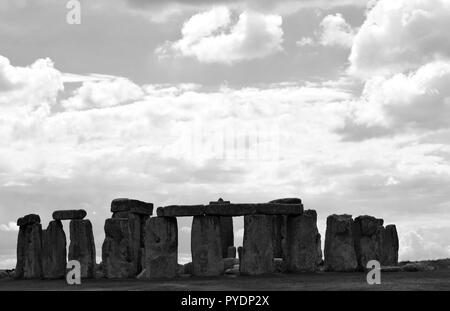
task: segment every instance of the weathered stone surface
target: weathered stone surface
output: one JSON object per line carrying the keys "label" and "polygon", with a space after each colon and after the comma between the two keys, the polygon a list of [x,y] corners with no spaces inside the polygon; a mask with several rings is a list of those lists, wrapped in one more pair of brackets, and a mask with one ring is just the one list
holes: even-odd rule
{"label": "weathered stone surface", "polygon": [[146,278],[172,278],[177,276],[178,264],[178,238],[177,219],[173,217],[151,217],[146,221],[145,252],[145,262]]}
{"label": "weathered stone surface", "polygon": [[5,270],[0,270],[0,279],[7,278],[9,278],[9,273]]}
{"label": "weathered stone surface", "polygon": [[228,248],[234,246],[234,242],[233,221],[233,217],[224,216],[219,218],[220,220],[220,227],[221,241],[222,253],[222,257],[225,258],[228,256]]}
{"label": "weathered stone surface", "polygon": [[380,246],[380,263],[383,265],[398,265],[398,259],[399,243],[397,231],[395,225],[387,225],[385,229],[381,231]]}
{"label": "weathered stone surface", "polygon": [[157,216],[164,217],[174,217],[193,216],[197,216],[204,215],[205,206],[203,205],[173,205],[169,206],[163,207],[158,207],[157,212]]}
{"label": "weathered stone surface", "polygon": [[40,223],[41,221],[39,215],[34,214],[30,214],[28,215],[27,215],[18,219],[17,222],[17,226],[23,226],[31,224]]}
{"label": "weathered stone surface", "polygon": [[274,272],[273,248],[272,227],[272,217],[264,215],[249,215],[244,217],[244,238],[243,243],[242,258],[240,261],[240,270],[241,274],[257,275],[260,274],[270,273]]}
{"label": "weathered stone surface", "polygon": [[119,212],[114,212],[112,216],[112,218],[129,218],[129,216],[130,212],[128,211],[123,211]]}
{"label": "weathered stone surface", "polygon": [[[140,214],[130,213],[129,215],[128,222],[131,236],[129,241],[130,245],[130,259],[133,263],[134,269],[133,269],[135,274],[140,272],[142,270],[141,263],[142,254],[141,251],[141,236],[144,229],[140,227],[142,224]],[[144,225],[145,227],[145,222]]]}
{"label": "weathered stone surface", "polygon": [[153,204],[137,200],[125,198],[120,198],[118,199],[114,199],[111,203],[111,212],[120,212],[129,211],[132,213],[147,215],[152,215],[153,211]]}
{"label": "weathered stone surface", "polygon": [[360,235],[365,236],[371,236],[375,234],[379,228],[383,226],[383,219],[379,219],[371,216],[365,215],[364,216],[360,216],[356,217],[354,221],[360,233]]}
{"label": "weathered stone surface", "polygon": [[102,246],[102,260],[104,273],[106,278],[127,278],[134,277],[137,273],[137,268],[132,247],[132,235],[128,220],[121,218],[109,218],[111,219],[106,219],[104,228],[105,232],[105,239]]}
{"label": "weathered stone surface", "polygon": [[130,255],[135,266],[136,273],[140,273],[144,266],[145,257],[144,253],[145,249],[144,241],[145,235],[145,224],[147,220],[150,216],[145,214],[140,214],[129,211],[123,211],[119,212],[114,212],[112,218],[115,219],[128,219],[128,223],[130,228],[131,238],[129,239],[130,245]]}
{"label": "weathered stone surface", "polygon": [[52,215],[53,219],[56,220],[64,220],[79,219],[84,219],[82,218],[86,217],[87,213],[85,210],[81,209],[79,210],[62,210],[54,211]]}
{"label": "weathered stone surface", "polygon": [[239,260],[235,258],[223,258],[223,262],[224,270],[230,269],[234,267],[237,264],[239,264]]}
{"label": "weathered stone surface", "polygon": [[270,201],[269,203],[274,203],[291,204],[302,204],[302,202],[300,198],[281,198],[283,199],[278,199]]}
{"label": "weathered stone surface", "polygon": [[236,247],[232,246],[229,246],[227,252],[227,256],[225,257],[230,258],[236,258],[237,251]]}
{"label": "weathered stone surface", "polygon": [[43,277],[50,279],[65,278],[67,257],[66,242],[66,237],[61,220],[52,220],[49,224],[46,230],[42,230],[42,257]]}
{"label": "weathered stone surface", "polygon": [[272,235],[273,239],[273,250],[274,252],[273,257],[276,258],[283,258],[283,239],[285,239],[283,232],[285,232],[284,228],[286,225],[286,216],[282,215],[273,215],[275,216],[271,216],[272,220],[273,231]]}
{"label": "weathered stone surface", "polygon": [[[42,228],[40,223],[30,222],[30,218],[23,220],[26,225],[20,226],[19,230],[17,246],[17,261],[15,271],[15,278],[22,279],[20,278],[30,279],[42,277]],[[31,218],[36,219],[33,215]]]}
{"label": "weathered stone surface", "polygon": [[216,276],[221,274],[224,272],[221,237],[220,218],[215,216],[195,216],[193,219],[191,231],[191,248],[193,268],[193,274],[197,276]]}
{"label": "weathered stone surface", "polygon": [[192,262],[190,262],[185,264],[184,265],[184,273],[182,274],[191,274],[192,276],[193,272],[193,266]]}
{"label": "weathered stone surface", "polygon": [[330,215],[327,219],[327,225],[326,232],[324,258],[325,256],[325,269],[329,271],[356,271],[358,264],[354,244],[353,229],[352,231],[353,223],[352,215]]}
{"label": "weathered stone surface", "polygon": [[364,271],[366,268],[367,262],[371,260],[380,260],[380,233],[384,230],[383,226],[383,220],[370,216],[365,215],[356,217],[353,224],[353,234],[355,251],[358,263],[358,269]]}
{"label": "weathered stone surface", "polygon": [[306,210],[303,215],[295,216],[288,216],[287,221],[287,243],[286,266],[289,272],[312,272],[316,271],[321,260],[320,254],[317,249],[320,248],[320,235],[317,228],[317,213],[313,210]]}
{"label": "weathered stone surface", "polygon": [[205,211],[205,215],[228,216],[241,216],[258,214],[269,215],[297,215],[303,213],[303,204],[292,204],[270,203],[258,203],[238,204],[232,203],[230,204],[215,204],[206,206]]}
{"label": "weathered stone surface", "polygon": [[228,275],[238,275],[240,274],[240,270],[239,265],[234,265],[232,268],[228,269],[227,269],[223,272]]}
{"label": "weathered stone surface", "polygon": [[285,262],[282,258],[274,258],[274,260],[275,272],[279,273],[283,273],[286,272],[287,268],[286,266],[287,266]]}
{"label": "weathered stone surface", "polygon": [[81,265],[81,278],[95,278],[96,257],[96,253],[94,240],[91,221],[87,220],[70,220],[70,240],[68,260],[78,260]]}

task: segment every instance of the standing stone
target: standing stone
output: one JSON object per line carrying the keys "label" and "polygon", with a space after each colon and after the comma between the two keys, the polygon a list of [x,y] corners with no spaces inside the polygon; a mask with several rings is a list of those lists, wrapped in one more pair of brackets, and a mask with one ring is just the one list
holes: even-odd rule
{"label": "standing stone", "polygon": [[[22,278],[28,279],[41,278],[42,276],[42,226],[35,217],[28,217],[19,218],[18,223],[22,224],[19,229],[17,248],[17,260],[15,272],[15,278],[21,279]],[[32,221],[28,221],[32,218]]]}
{"label": "standing stone", "polygon": [[288,216],[287,221],[287,249],[286,260],[287,270],[291,272],[315,272],[318,268],[318,264],[321,260],[320,254],[317,249],[320,248],[320,235],[317,228],[317,213],[313,210],[306,210],[303,215],[297,216]]}
{"label": "standing stone", "polygon": [[228,254],[228,248],[234,246],[234,241],[233,222],[233,218],[231,217],[224,216],[219,218],[220,220],[220,232],[221,238],[222,258],[226,258]]}
{"label": "standing stone", "polygon": [[66,273],[67,256],[66,245],[66,237],[61,220],[52,220],[49,224],[46,230],[42,230],[42,255],[43,277],[49,279],[53,279],[64,278]]}
{"label": "standing stone", "polygon": [[282,215],[273,215],[275,216],[270,216],[272,219],[273,235],[272,233],[273,241],[273,250],[274,252],[273,257],[276,258],[283,258],[283,239],[285,239],[283,232],[286,225],[286,216]]}
{"label": "standing stone", "polygon": [[220,222],[220,217],[216,216],[194,216],[191,231],[191,246],[193,269],[193,274],[197,276],[216,276],[222,274],[224,271],[221,237]]}
{"label": "standing stone", "polygon": [[229,246],[228,249],[227,254],[227,258],[236,258],[236,247],[232,246]]}
{"label": "standing stone", "polygon": [[380,261],[381,265],[386,266],[393,266],[398,264],[398,258],[399,244],[397,231],[395,225],[388,225],[381,231],[380,238]]}
{"label": "standing stone", "polygon": [[240,270],[241,274],[255,275],[274,272],[273,244],[272,231],[272,216],[260,215],[249,215],[244,217],[244,234],[242,256],[240,263]]}
{"label": "standing stone", "polygon": [[145,241],[145,274],[146,278],[172,278],[177,276],[178,268],[178,236],[177,219],[174,217],[152,217],[147,220],[145,232],[146,232]]}
{"label": "standing stone", "polygon": [[355,271],[358,266],[354,245],[353,230],[352,231],[353,223],[352,215],[330,215],[327,219],[327,223],[324,254],[325,260],[325,268],[329,271]]}
{"label": "standing stone", "polygon": [[95,277],[96,255],[95,246],[91,222],[88,220],[70,220],[70,240],[68,260],[78,260],[81,265],[81,278],[91,278]]}
{"label": "standing stone", "polygon": [[136,276],[136,265],[131,242],[132,236],[129,225],[128,220],[119,218],[111,218],[106,220],[104,228],[105,232],[105,239],[102,248],[102,260],[104,272],[106,278],[130,278]]}
{"label": "standing stone", "polygon": [[380,250],[379,246],[380,240],[380,234],[382,234],[383,229],[383,220],[370,216],[364,215],[366,216],[359,216],[355,218],[353,226],[353,234],[355,246],[355,251],[358,263],[358,269],[364,271],[366,268],[367,263],[372,260],[380,260]]}
{"label": "standing stone", "polygon": [[136,274],[140,273],[143,268],[144,254],[143,250],[145,247],[144,242],[146,222],[153,212],[153,203],[149,203],[137,200],[124,198],[117,199],[114,199],[111,203],[111,210],[113,213],[113,218],[128,218],[131,234],[130,242],[131,251],[130,255],[135,266]]}
{"label": "standing stone", "polygon": [[141,253],[141,219],[139,215],[134,213],[129,213],[128,223],[131,236],[130,236],[128,240],[130,244],[130,252],[129,256],[133,264],[135,273],[139,273],[141,271],[141,267],[140,263],[142,254]]}

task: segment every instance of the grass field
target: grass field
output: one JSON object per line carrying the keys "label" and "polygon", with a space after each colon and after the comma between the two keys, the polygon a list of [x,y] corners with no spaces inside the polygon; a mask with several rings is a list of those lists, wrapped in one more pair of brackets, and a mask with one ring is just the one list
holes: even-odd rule
{"label": "grass field", "polygon": [[314,290],[325,291],[345,290],[450,290],[450,269],[442,269],[433,271],[411,272],[399,272],[381,273],[381,285],[367,285],[365,273],[335,273],[287,274],[276,274],[256,277],[244,276],[226,276],[211,278],[188,277],[171,280],[152,281],[131,279],[127,280],[108,280],[104,279],[84,280],[81,285],[73,286],[68,286],[64,280],[20,280],[4,279],[0,280],[0,290],[93,290],[140,290],[161,291],[194,290],[192,291],[213,290],[240,291],[244,290],[293,291]]}

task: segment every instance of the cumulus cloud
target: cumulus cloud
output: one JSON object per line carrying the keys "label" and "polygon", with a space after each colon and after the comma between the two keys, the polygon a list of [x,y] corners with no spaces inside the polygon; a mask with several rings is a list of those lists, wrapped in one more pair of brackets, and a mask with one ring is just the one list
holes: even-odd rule
{"label": "cumulus cloud", "polygon": [[361,100],[354,102],[354,109],[343,132],[350,136],[371,137],[381,136],[410,131],[437,130],[450,129],[447,115],[450,115],[450,93],[448,87],[450,80],[450,62],[437,61],[420,67],[416,72],[409,74],[400,73],[388,78],[382,77],[373,78],[366,82]]}
{"label": "cumulus cloud", "polygon": [[52,106],[55,102],[58,92],[63,90],[63,85],[60,72],[54,68],[53,62],[49,59],[39,59],[29,66],[25,67],[12,66],[7,58],[0,55],[0,111],[4,114],[10,110],[21,111],[21,113],[28,113],[33,112],[43,114],[47,114]]}
{"label": "cumulus cloud", "polygon": [[355,31],[350,24],[348,24],[341,14],[338,13],[334,15],[328,15],[324,17],[320,24],[320,29],[316,32],[314,37],[304,37],[296,42],[297,46],[303,47],[304,46],[308,46],[321,45],[327,47],[336,47],[351,48],[353,43],[353,39],[355,34]]}
{"label": "cumulus cloud", "polygon": [[161,57],[166,57],[172,53],[183,56],[194,57],[200,62],[207,63],[217,63],[232,64],[240,61],[263,58],[282,50],[283,32],[281,27],[282,21],[281,16],[275,15],[265,15],[260,13],[249,11],[245,11],[239,15],[236,23],[232,22],[232,13],[227,7],[217,7],[206,12],[197,14],[193,16],[183,25],[182,32],[182,38],[175,42],[167,42],[154,51]]}
{"label": "cumulus cloud", "polygon": [[441,31],[450,27],[450,2],[446,0],[432,0],[428,1],[418,0],[401,0],[397,1],[379,0],[369,12],[365,21],[355,37],[350,57],[351,66],[349,72],[355,75],[366,78],[375,75],[390,75],[416,69],[428,63],[450,58],[450,34],[446,31]]}
{"label": "cumulus cloud", "polygon": [[353,42],[354,32],[353,28],[346,22],[340,13],[333,15],[327,15],[322,21],[320,25],[321,29],[321,35],[320,33],[319,43],[324,46],[332,46],[351,47]]}
{"label": "cumulus cloud", "polygon": [[137,99],[143,95],[141,88],[126,78],[115,77],[111,78],[106,78],[99,81],[85,81],[80,88],[76,89],[72,97],[62,101],[61,103],[64,108],[68,110],[77,110],[98,108],[116,106],[120,104],[124,104]]}
{"label": "cumulus cloud", "polygon": [[448,238],[450,233],[450,228],[446,227],[439,227],[435,228],[420,228],[413,231],[405,232],[400,241],[400,251],[399,256],[401,260],[430,260],[435,259],[450,258],[450,239]]}
{"label": "cumulus cloud", "polygon": [[15,232],[19,231],[19,227],[16,224],[16,222],[10,222],[7,224],[0,224],[0,230],[6,232]]}

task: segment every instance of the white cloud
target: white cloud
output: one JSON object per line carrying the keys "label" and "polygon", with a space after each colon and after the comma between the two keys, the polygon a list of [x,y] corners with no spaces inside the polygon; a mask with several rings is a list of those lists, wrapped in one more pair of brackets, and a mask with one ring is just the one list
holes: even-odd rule
{"label": "white cloud", "polygon": [[367,131],[368,137],[389,135],[394,133],[417,132],[425,133],[424,129],[430,131],[435,130],[450,129],[448,118],[450,114],[450,92],[448,86],[450,82],[450,62],[437,61],[420,67],[417,71],[410,74],[399,73],[391,77],[375,77],[366,82],[362,98],[354,103],[354,110],[344,131],[349,135],[356,135],[360,137],[364,137],[363,131]]}
{"label": "white cloud", "polygon": [[296,45],[301,47],[305,46],[309,46],[320,45],[327,47],[336,47],[351,48],[353,43],[353,39],[355,35],[355,31],[350,24],[348,24],[341,14],[339,13],[333,15],[328,15],[324,17],[320,24],[319,30],[315,33],[314,37],[304,37],[297,41]]}
{"label": "white cloud", "polygon": [[400,240],[399,256],[401,260],[430,260],[435,259],[450,258],[450,239],[448,237],[450,232],[450,228],[446,227],[439,227],[435,228],[421,228],[404,233]]}
{"label": "white cloud", "polygon": [[13,110],[21,113],[23,118],[28,114],[32,113],[36,115],[45,115],[49,113],[51,107],[55,102],[58,92],[63,89],[63,85],[60,72],[55,69],[53,63],[50,59],[39,59],[31,65],[26,67],[22,67],[12,66],[7,58],[0,55],[0,113],[5,117],[7,112]]}
{"label": "white cloud", "polygon": [[281,16],[275,15],[266,15],[259,13],[250,11],[246,11],[240,14],[236,23],[232,23],[232,13],[227,7],[218,7],[206,12],[197,14],[193,16],[183,25],[182,32],[182,38],[175,42],[167,42],[155,50],[155,53],[162,57],[167,57],[171,52],[182,56],[195,57],[199,62],[208,63],[215,63],[232,64],[236,62],[247,60],[264,58],[282,50],[283,32],[281,27],[282,21]]}
{"label": "white cloud", "polygon": [[304,37],[302,38],[296,42],[296,45],[301,47],[305,46],[309,46],[314,45],[314,39],[310,37]]}
{"label": "white cloud", "polygon": [[10,222],[7,224],[0,224],[0,230],[6,232],[17,232],[19,231],[19,227],[16,224],[16,222]]}
{"label": "white cloud", "polygon": [[137,99],[143,95],[143,92],[141,88],[126,78],[121,78],[116,77],[109,79],[105,79],[98,81],[85,81],[80,88],[76,89],[73,96],[61,102],[62,106],[68,110],[78,110],[116,106],[122,104],[124,104]]}
{"label": "white cloud", "polygon": [[350,58],[351,65],[349,73],[366,78],[375,75],[389,75],[416,69],[430,62],[450,58],[450,33],[442,30],[450,28],[450,2],[446,0],[432,0],[428,1],[418,0],[400,0],[396,1],[380,0],[369,12],[366,20],[355,37]]}
{"label": "white cloud", "polygon": [[355,32],[351,26],[345,20],[340,13],[333,15],[327,15],[322,21],[320,25],[321,29],[319,43],[324,46],[329,46],[352,47],[353,39]]}

